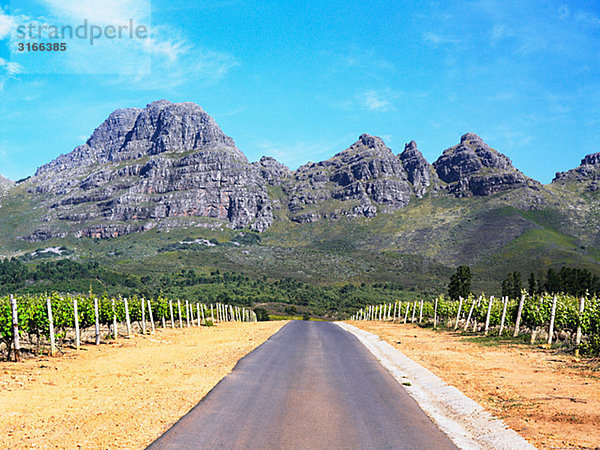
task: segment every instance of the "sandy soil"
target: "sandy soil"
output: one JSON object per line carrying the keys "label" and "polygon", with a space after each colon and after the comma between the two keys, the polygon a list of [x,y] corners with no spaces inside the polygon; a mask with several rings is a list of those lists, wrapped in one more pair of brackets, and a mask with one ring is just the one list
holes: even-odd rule
{"label": "sandy soil", "polygon": [[31,359],[21,363],[0,362],[0,448],[48,447],[67,448],[142,448],[149,444],[197,403],[234,367],[238,360],[261,344],[282,327],[286,322],[262,322],[258,323],[223,323],[213,327],[192,328],[181,330],[161,330],[151,336],[137,336],[131,339],[120,339],[115,344],[85,347],[78,353],[72,352],[60,357]]}
{"label": "sandy soil", "polygon": [[600,448],[600,370],[586,361],[563,355],[557,355],[554,351],[513,344],[489,346],[471,342],[472,338],[459,336],[451,332],[430,330],[411,325],[383,323],[349,322],[354,325],[379,336],[450,384],[456,387],[469,397],[478,402],[538,448]]}

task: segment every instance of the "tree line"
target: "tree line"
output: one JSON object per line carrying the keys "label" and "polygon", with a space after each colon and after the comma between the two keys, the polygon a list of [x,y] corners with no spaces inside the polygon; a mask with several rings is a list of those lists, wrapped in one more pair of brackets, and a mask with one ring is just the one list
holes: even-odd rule
{"label": "tree line", "polygon": [[[586,269],[563,266],[558,270],[550,268],[542,276],[531,272],[525,284],[521,272],[517,271],[510,272],[501,282],[501,296],[513,299],[519,298],[524,288],[529,295],[556,294],[560,293],[573,296],[600,295],[600,277]],[[472,273],[469,266],[459,266],[451,277],[448,286],[448,294],[451,299],[466,298],[471,294]]]}

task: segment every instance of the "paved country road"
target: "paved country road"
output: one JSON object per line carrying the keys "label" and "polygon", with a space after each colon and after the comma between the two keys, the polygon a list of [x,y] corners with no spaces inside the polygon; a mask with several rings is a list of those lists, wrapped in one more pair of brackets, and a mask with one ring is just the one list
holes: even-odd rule
{"label": "paved country road", "polygon": [[153,449],[213,448],[250,448],[254,449],[287,448],[331,449],[342,448],[382,449],[456,449],[455,445],[437,428],[399,384],[354,336],[332,323],[297,321],[288,324],[261,346],[241,360],[233,371],[225,378],[192,410],[149,447]]}

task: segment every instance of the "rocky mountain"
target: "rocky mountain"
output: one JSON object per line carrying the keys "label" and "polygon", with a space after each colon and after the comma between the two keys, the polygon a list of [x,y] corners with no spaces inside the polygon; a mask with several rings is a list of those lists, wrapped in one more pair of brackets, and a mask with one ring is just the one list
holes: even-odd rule
{"label": "rocky mountain", "polygon": [[523,187],[538,188],[541,184],[525,176],[513,166],[509,158],[488,146],[480,137],[473,133],[467,133],[461,137],[460,143],[453,147],[446,149],[433,165],[441,180],[447,183],[447,190],[458,197],[475,195],[482,196],[494,194],[501,191]]}
{"label": "rocky mountain", "polygon": [[344,216],[354,217],[359,216],[371,217],[377,214],[378,208],[384,211],[404,207],[409,203],[413,189],[401,160],[378,138],[364,133],[357,142],[328,160],[316,163],[308,163],[298,168],[283,184],[283,188],[288,197],[288,207],[291,219],[297,222],[313,222],[325,217],[334,219]]}
{"label": "rocky mountain", "polygon": [[600,153],[588,154],[581,160],[581,164],[576,168],[563,172],[557,172],[551,184],[560,185],[571,184],[575,183],[585,187],[585,189],[592,192],[598,192],[600,179]]}
{"label": "rocky mountain", "polygon": [[414,140],[405,145],[405,149],[400,155],[400,159],[405,170],[409,181],[413,186],[415,194],[418,198],[422,198],[427,191],[427,188],[432,185],[437,185],[437,175],[421,153],[417,148],[416,142]]}
{"label": "rocky mountain", "polygon": [[73,258],[95,258],[126,271],[178,271],[190,267],[207,270],[215,268],[270,277],[289,277],[319,282],[363,281],[402,283],[406,286],[444,290],[450,273],[460,264],[471,265],[486,292],[494,292],[500,275],[516,270],[540,273],[550,267],[568,263],[600,273],[600,196],[596,193],[600,176],[600,154],[587,155],[576,169],[558,173],[550,185],[542,185],[516,170],[508,157],[490,147],[474,133],[463,134],[458,144],[445,150],[432,165],[424,157],[412,140],[397,154],[378,137],[364,134],[353,144],[325,161],[307,163],[293,171],[268,155],[251,163],[201,106],[190,103],[175,104],[162,100],[144,107],[115,110],[82,145],[43,166],[31,178],[15,183],[0,178],[0,251],[3,257],[37,254],[41,246],[68,249]]}
{"label": "rocky mountain", "polygon": [[[252,164],[202,108],[192,103],[175,104],[162,99],[143,108],[117,109],[95,130],[85,144],[39,168],[34,176],[22,183],[19,189],[25,189],[40,216],[30,222],[36,226],[20,237],[31,242],[66,236],[109,238],[146,230],[197,227],[247,229],[263,232],[277,221],[290,221],[298,224],[345,218],[369,218],[402,210],[417,199],[438,198],[488,197],[498,193],[523,191],[512,199],[512,205],[523,210],[539,207],[551,193],[538,182],[527,177],[515,168],[508,157],[489,147],[477,134],[469,133],[462,136],[459,144],[445,150],[433,164],[429,164],[412,140],[396,155],[379,137],[363,134],[354,144],[325,161],[305,164],[294,171],[267,155]],[[600,157],[597,153],[586,157],[579,168],[557,175],[555,182],[562,180],[590,181],[591,190],[595,189]]]}
{"label": "rocky mountain", "polygon": [[[258,231],[265,231],[272,223],[271,205],[266,190],[266,183],[257,167],[251,164],[230,138],[224,134],[212,118],[200,106],[190,103],[175,104],[162,100],[150,104],[144,109],[133,108],[116,110],[94,132],[85,144],[39,168],[28,184],[29,192],[47,196],[48,215],[43,220],[49,222],[66,222],[77,225],[77,236],[110,237],[153,228],[164,218],[199,216],[225,220],[234,228],[246,227]],[[54,229],[40,229],[30,239],[53,236]]]}

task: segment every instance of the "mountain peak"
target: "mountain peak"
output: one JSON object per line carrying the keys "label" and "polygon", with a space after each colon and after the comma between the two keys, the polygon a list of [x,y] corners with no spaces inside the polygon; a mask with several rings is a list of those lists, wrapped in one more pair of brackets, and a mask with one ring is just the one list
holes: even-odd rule
{"label": "mountain peak", "polygon": [[433,164],[441,180],[448,183],[448,190],[460,196],[479,195],[489,195],[503,190],[512,189],[528,185],[527,178],[513,166],[511,160],[505,155],[491,148],[477,135],[473,133],[467,133],[462,136],[459,145],[446,149],[443,153]]}
{"label": "mountain peak", "polygon": [[358,141],[356,142],[371,148],[382,147],[386,147],[384,142],[383,141],[380,137],[370,135],[365,133],[360,136]]}
{"label": "mountain peak", "polygon": [[585,183],[589,191],[595,192],[600,190],[599,181],[600,183],[600,153],[593,153],[585,156],[581,161],[580,166],[564,172],[557,172],[554,179],[553,178],[552,183],[563,182],[570,182]]}
{"label": "mountain peak", "polygon": [[413,140],[412,139],[409,143],[405,144],[405,150],[404,148],[405,153],[407,151],[417,150],[417,145],[415,141]]}
{"label": "mountain peak", "polygon": [[600,165],[600,151],[599,153],[595,153],[586,155],[581,161],[581,165]]}
{"label": "mountain peak", "polygon": [[413,185],[417,197],[422,197],[425,193],[427,188],[431,183],[431,169],[429,164],[420,151],[418,150],[416,142],[413,140],[406,144],[403,152],[399,155],[409,180]]}
{"label": "mountain peak", "polygon": [[149,104],[144,108],[127,108],[114,110],[104,122],[95,129],[86,143],[75,148],[72,152],[60,156],[53,161],[39,168],[36,175],[59,170],[79,169],[92,164],[125,161],[162,153],[176,152],[180,153],[195,150],[221,148],[234,153],[237,158],[247,161],[245,155],[236,148],[234,141],[223,133],[212,117],[205,112],[199,105],[190,102],[182,103],[173,103],[167,100],[159,100]]}
{"label": "mountain peak", "polygon": [[466,142],[468,143],[479,142],[483,143],[483,141],[477,134],[470,132],[463,135],[462,135],[460,140],[461,144]]}

